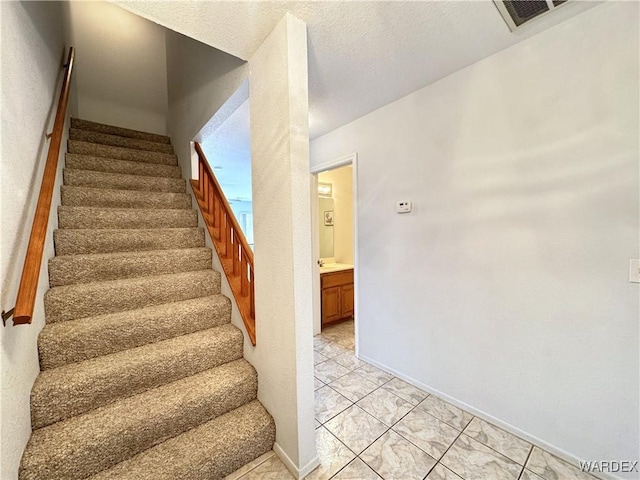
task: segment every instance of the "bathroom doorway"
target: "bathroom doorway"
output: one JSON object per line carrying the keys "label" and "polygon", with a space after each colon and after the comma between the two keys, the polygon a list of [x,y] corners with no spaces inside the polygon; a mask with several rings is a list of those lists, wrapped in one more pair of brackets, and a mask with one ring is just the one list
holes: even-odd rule
{"label": "bathroom doorway", "polygon": [[357,156],[355,153],[317,166],[312,172],[312,191],[315,197],[312,201],[312,226],[314,259],[316,263],[314,267],[314,335],[320,335],[327,340],[337,340],[357,353],[358,308],[357,251]]}

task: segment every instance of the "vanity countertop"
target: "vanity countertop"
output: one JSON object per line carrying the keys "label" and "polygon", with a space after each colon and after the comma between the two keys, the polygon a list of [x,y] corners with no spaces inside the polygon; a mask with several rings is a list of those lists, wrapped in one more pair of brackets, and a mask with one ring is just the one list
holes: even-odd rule
{"label": "vanity countertop", "polygon": [[320,267],[320,272],[321,274],[341,271],[353,269],[354,265],[349,264],[335,263],[326,263]]}

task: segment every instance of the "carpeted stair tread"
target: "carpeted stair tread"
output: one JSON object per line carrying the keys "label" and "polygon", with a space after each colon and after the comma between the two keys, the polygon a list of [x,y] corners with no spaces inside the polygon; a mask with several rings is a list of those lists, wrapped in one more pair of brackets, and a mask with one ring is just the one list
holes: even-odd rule
{"label": "carpeted stair tread", "polygon": [[105,124],[90,121],[77,118],[71,118],[71,128],[80,129],[109,134],[161,143],[170,144],[170,139],[168,136],[159,134],[141,131]]}
{"label": "carpeted stair tread", "polygon": [[74,140],[68,140],[68,153],[86,155],[97,157],[102,157],[120,160],[134,161],[146,163],[169,165],[178,165],[176,156],[172,154],[168,154],[160,152],[152,152],[98,144]]}
{"label": "carpeted stair tread", "polygon": [[38,338],[38,347],[41,369],[45,370],[113,353],[223,325],[230,322],[231,310],[231,302],[225,295],[213,295],[137,309],[50,324],[46,324]]}
{"label": "carpeted stair tread", "polygon": [[120,252],[203,247],[205,244],[203,228],[140,228],[126,229],[103,229],[98,232],[93,229],[59,229],[54,231],[54,244],[57,255],[65,255]]}
{"label": "carpeted stair tread", "polygon": [[37,429],[89,411],[104,405],[195,374],[241,358],[243,353],[242,332],[230,323],[225,325],[134,348],[41,372],[37,378],[31,393],[31,408],[32,428]]}
{"label": "carpeted stair tread", "polygon": [[100,172],[64,168],[64,185],[127,190],[157,192],[186,193],[186,184],[184,180],[164,177],[154,177]]}
{"label": "carpeted stair tread", "polygon": [[102,157],[95,157],[87,155],[71,154],[66,154],[66,160],[65,164],[67,168],[94,171],[100,171],[110,173],[118,173],[132,175],[175,178],[182,178],[182,172],[180,167],[171,165],[164,165],[131,161],[111,159]]}
{"label": "carpeted stair tread", "polygon": [[171,154],[174,153],[172,145],[166,143],[162,143],[139,139],[104,133],[81,129],[71,128],[69,132],[69,139],[90,142],[100,144],[147,151],[154,151]]}
{"label": "carpeted stair tread", "polygon": [[210,269],[197,271],[88,283],[53,287],[46,292],[44,301],[46,322],[52,323],[117,312],[212,295],[220,293],[220,273]]}
{"label": "carpeted stair tread", "polygon": [[110,208],[152,208],[175,209],[192,209],[191,195],[184,193],[152,192],[133,190],[110,189],[62,185],[61,190],[61,202],[63,206],[86,206]]}
{"label": "carpeted stair tread", "polygon": [[126,252],[56,256],[49,260],[49,278],[51,287],[75,284],[140,277],[203,270],[211,268],[212,262],[212,253],[210,248],[198,248],[136,252]]}
{"label": "carpeted stair tread", "polygon": [[60,228],[99,229],[111,229],[120,228],[125,229],[146,228],[175,228],[198,227],[196,210],[178,209],[155,209],[111,208],[62,206],[58,210],[58,224]]}
{"label": "carpeted stair tread", "polygon": [[172,438],[237,408],[255,399],[257,390],[257,375],[252,366],[242,358],[121,400],[35,431],[27,446],[28,456],[21,466],[21,479],[81,479],[109,468],[168,439]]}
{"label": "carpeted stair tread", "polygon": [[247,404],[176,437],[166,441],[121,463],[110,469],[88,478],[92,480],[218,480],[233,472],[271,449],[275,440],[275,425],[272,418],[259,401],[255,400]]}

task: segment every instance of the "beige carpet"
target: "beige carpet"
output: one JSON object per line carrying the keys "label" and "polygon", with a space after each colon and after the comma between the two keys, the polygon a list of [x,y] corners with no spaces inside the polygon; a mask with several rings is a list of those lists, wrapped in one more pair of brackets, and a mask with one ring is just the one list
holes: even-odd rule
{"label": "beige carpet", "polygon": [[72,119],[59,213],[59,228],[54,234],[56,256],[49,261],[50,290],[45,294],[46,325],[38,340],[41,371],[30,395],[33,432],[22,459],[19,480],[108,479],[159,479],[218,480],[271,449],[275,439],[274,420],[256,399],[258,377],[252,366],[242,358],[243,335],[230,321],[231,301],[220,293],[221,274],[211,269],[211,250],[205,247],[203,230],[197,226],[197,216],[168,137],[80,120]]}

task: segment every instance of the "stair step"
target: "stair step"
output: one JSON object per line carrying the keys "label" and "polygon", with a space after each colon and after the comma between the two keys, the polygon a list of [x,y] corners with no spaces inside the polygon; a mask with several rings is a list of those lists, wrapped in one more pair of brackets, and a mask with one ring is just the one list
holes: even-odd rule
{"label": "stair step", "polygon": [[81,186],[97,188],[128,190],[156,192],[186,193],[186,182],[182,179],[178,179],[162,177],[155,177],[109,173],[65,168],[63,174],[64,184],[71,186]]}
{"label": "stair step", "polygon": [[171,144],[155,142],[110,134],[81,129],[71,128],[69,131],[69,138],[73,140],[78,140],[100,144],[147,151],[154,151],[171,154],[175,153]]}
{"label": "stair step", "polygon": [[31,416],[33,429],[41,428],[145,391],[170,383],[241,358],[243,353],[243,336],[241,330],[230,324],[177,337],[41,372],[34,384],[31,394]]}
{"label": "stair step", "polygon": [[34,431],[26,450],[25,460],[21,466],[21,473],[26,479],[81,479],[109,468],[168,439],[172,438],[246,404],[255,399],[257,391],[257,375],[250,363],[240,359],[119,401],[81,415]]}
{"label": "stair step", "polygon": [[68,153],[66,156],[66,168],[95,171],[100,171],[110,173],[119,173],[131,175],[149,176],[156,177],[182,178],[182,173],[180,167],[171,165],[165,165],[113,159]]}
{"label": "stair step", "polygon": [[134,161],[145,163],[168,165],[177,165],[177,158],[175,155],[158,152],[151,152],[112,146],[103,145],[75,140],[68,140],[68,153],[115,159],[119,160]]}
{"label": "stair step", "polygon": [[61,189],[61,201],[63,206],[85,206],[111,208],[150,208],[173,209],[192,209],[191,195],[184,193],[150,192],[141,191],[98,188],[63,185]]}
{"label": "stair step", "polygon": [[77,118],[71,118],[71,128],[80,129],[109,134],[161,143],[170,143],[170,139],[168,136],[114,126],[90,121]]}
{"label": "stair step", "polygon": [[222,294],[214,295],[116,313],[90,317],[45,325],[38,338],[38,347],[41,370],[59,367],[66,364],[78,362],[186,334],[223,325],[230,322],[231,308],[230,300]]}
{"label": "stair step", "polygon": [[82,229],[98,229],[171,228],[177,228],[198,227],[196,210],[178,209],[135,209],[62,206],[58,208],[59,228]]}
{"label": "stair step", "polygon": [[59,229],[54,231],[54,242],[57,255],[68,255],[98,253],[109,253],[120,252],[203,247],[205,245],[204,232],[203,228],[154,228],[148,229],[137,228],[133,229],[103,229],[98,232],[93,229]]}
{"label": "stair step", "polygon": [[189,480],[221,479],[272,449],[275,439],[275,425],[272,418],[257,399],[247,404],[191,430],[164,442],[139,454],[134,457],[89,478],[89,480]]}
{"label": "stair step", "polygon": [[197,271],[90,283],[53,287],[45,293],[45,318],[48,323],[52,323],[130,310],[167,303],[212,295],[220,293],[220,273],[212,270]]}
{"label": "stair step", "polygon": [[212,267],[212,254],[210,248],[191,248],[189,249],[163,250],[142,252],[126,252],[56,256],[49,260],[49,278],[51,287],[76,284],[142,277],[174,273],[204,270]]}

